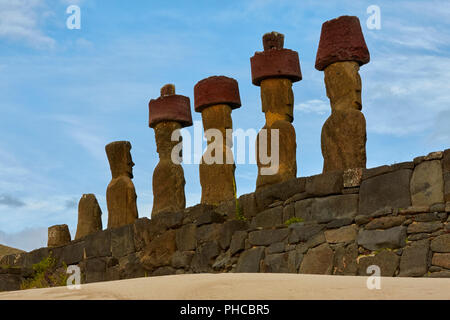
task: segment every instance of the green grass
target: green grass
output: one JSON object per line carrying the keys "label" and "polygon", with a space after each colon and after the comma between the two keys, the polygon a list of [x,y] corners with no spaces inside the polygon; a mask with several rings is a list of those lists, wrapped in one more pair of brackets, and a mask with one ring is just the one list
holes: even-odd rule
{"label": "green grass", "polygon": [[295,217],[293,217],[291,218],[286,221],[285,220],[285,225],[289,226],[290,225],[294,223],[298,223],[303,222],[305,221],[301,218]]}

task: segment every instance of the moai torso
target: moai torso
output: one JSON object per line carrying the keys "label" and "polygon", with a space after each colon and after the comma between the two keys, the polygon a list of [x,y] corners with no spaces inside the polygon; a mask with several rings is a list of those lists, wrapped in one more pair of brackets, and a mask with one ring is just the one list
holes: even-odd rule
{"label": "moai torso", "polygon": [[[172,136],[176,130],[192,125],[189,98],[179,95],[175,95],[175,87],[172,85],[166,85],[161,90],[161,97],[155,100],[151,100],[149,104],[150,126],[155,130],[155,138],[157,146],[157,150],[160,159],[154,171],[152,183],[154,197],[153,202],[152,216],[164,212],[177,212],[184,209],[186,204],[184,188],[185,184],[184,172],[181,163],[181,149],[174,149],[182,140],[172,141]],[[179,154],[173,155],[174,150],[179,150]]]}
{"label": "moai torso", "polygon": [[222,76],[213,76],[205,79],[197,83],[194,89],[195,103],[195,108],[197,112],[201,112],[202,116],[203,125],[208,144],[199,167],[200,181],[202,188],[202,192],[201,203],[207,204],[216,205],[224,201],[231,200],[236,198],[236,187],[234,174],[235,166],[232,151],[232,137],[231,133],[232,127],[232,120],[231,116],[232,110],[241,106],[238,85],[236,80]]}
{"label": "moai torso", "polygon": [[323,172],[366,167],[366,122],[362,112],[361,91],[361,79],[358,72],[361,65],[369,62],[370,58],[364,39],[358,17],[344,16],[325,22],[322,27],[322,32],[316,62],[316,69],[324,71],[327,95],[330,100],[332,112],[322,128],[321,145],[324,161]]}
{"label": "moai torso", "polygon": [[61,225],[56,225],[48,228],[48,241],[47,246],[50,247],[56,247],[66,245],[70,243],[71,241],[71,237],[68,226],[65,224]]}
{"label": "moai torso", "polygon": [[77,230],[75,240],[77,240],[86,236],[102,230],[102,219],[101,221],[102,212],[97,200],[94,194],[84,194],[80,200],[78,206],[78,219]]}
{"label": "moai torso", "polygon": [[138,218],[138,214],[136,202],[137,197],[134,185],[131,179],[133,178],[132,168],[134,165],[130,154],[131,146],[130,142],[126,141],[120,141],[111,143],[106,146],[106,151],[110,165],[112,175],[112,179],[107,188],[106,196],[108,212],[108,228],[116,228],[124,225],[131,224]]}
{"label": "moai torso", "polygon": [[[255,56],[251,58],[253,84],[261,86],[261,94],[262,110],[265,114],[266,123],[258,135],[256,145],[256,155],[258,170],[256,189],[288,180],[297,177],[296,150],[297,146],[295,130],[291,123],[293,122],[293,113],[294,97],[292,89],[292,83],[301,80],[301,71],[297,52],[283,48],[284,36],[275,32],[263,35],[264,52],[255,52]],[[268,162],[268,159],[263,159],[267,154],[273,161],[278,154],[277,164]],[[272,141],[278,144],[273,146]]]}

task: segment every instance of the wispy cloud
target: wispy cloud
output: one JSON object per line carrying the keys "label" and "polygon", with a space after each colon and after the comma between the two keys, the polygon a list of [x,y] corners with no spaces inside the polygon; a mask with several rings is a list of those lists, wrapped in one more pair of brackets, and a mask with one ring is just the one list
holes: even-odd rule
{"label": "wispy cloud", "polygon": [[17,0],[13,1],[9,0],[0,0],[0,38],[21,42],[25,42],[26,44],[36,48],[52,48],[55,44],[55,40],[49,36],[45,34],[41,27],[42,21],[52,13],[46,9],[45,1],[33,0]]}
{"label": "wispy cloud", "polygon": [[305,113],[315,113],[321,115],[325,114],[326,113],[331,110],[330,107],[329,102],[318,99],[314,99],[301,103],[299,103],[294,106],[294,110],[296,110]]}

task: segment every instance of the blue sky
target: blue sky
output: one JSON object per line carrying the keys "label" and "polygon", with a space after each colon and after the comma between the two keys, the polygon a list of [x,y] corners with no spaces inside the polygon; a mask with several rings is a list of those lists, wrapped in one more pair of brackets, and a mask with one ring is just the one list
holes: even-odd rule
{"label": "blue sky", "polygon": [[[104,148],[107,143],[117,140],[129,140],[133,147],[134,172],[140,217],[150,217],[152,203],[151,175],[158,161],[153,129],[148,128],[148,100],[159,96],[160,86],[174,82],[178,93],[193,98],[193,87],[199,80],[212,75],[224,75],[238,79],[243,107],[233,111],[234,128],[259,130],[264,124],[264,115],[261,111],[259,88],[252,85],[249,58],[262,48],[261,36],[266,32],[277,31],[285,34],[285,47],[299,51],[303,80],[294,84],[295,106],[294,121],[297,137],[298,177],[321,173],[323,162],[320,147],[321,127],[330,113],[322,72],[313,69],[322,22],[343,15],[359,16],[372,61],[360,69],[363,85],[363,109],[367,122],[367,147],[368,167],[410,160],[417,156],[450,147],[450,55],[450,3],[446,1],[331,1],[254,0],[250,1],[208,1],[0,0],[0,243],[29,250],[46,245],[47,227],[67,222],[74,236],[77,222],[77,203],[83,193],[95,193],[102,207],[104,227],[108,219],[104,193],[111,178]],[[197,164],[184,165],[187,205],[199,203],[201,193]],[[256,165],[239,165],[236,170],[238,194],[252,192],[256,184]],[[66,9],[72,3],[81,7],[81,30],[66,29]],[[377,4],[381,10],[381,30],[368,30],[366,8]],[[193,121],[201,121],[201,116],[193,111]]]}

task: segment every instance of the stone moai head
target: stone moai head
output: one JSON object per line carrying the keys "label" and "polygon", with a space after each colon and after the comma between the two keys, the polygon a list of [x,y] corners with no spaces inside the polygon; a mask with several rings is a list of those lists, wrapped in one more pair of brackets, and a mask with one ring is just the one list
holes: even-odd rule
{"label": "stone moai head", "polygon": [[48,241],[47,246],[50,247],[56,247],[66,245],[70,243],[71,241],[71,237],[68,226],[65,224],[61,225],[58,225],[52,226],[48,228]]}
{"label": "stone moai head", "polygon": [[326,22],[322,26],[321,35],[315,65],[316,69],[325,72],[325,82],[328,96],[333,110],[353,109],[362,110],[361,93],[361,79],[358,72],[360,66],[370,62],[370,55],[361,28],[359,19],[354,16],[342,16]]}
{"label": "stone moai head", "polygon": [[155,137],[157,144],[157,152],[162,156],[169,156],[171,152],[172,147],[180,141],[172,141],[171,139],[173,131],[184,127],[188,127],[192,125],[192,120],[189,97],[175,94],[175,86],[172,84],[167,84],[160,89],[160,97],[156,99],[151,99],[149,103],[149,126],[155,130]]}
{"label": "stone moai head", "polygon": [[134,165],[130,151],[132,147],[130,142],[126,141],[117,141],[109,144],[105,147],[113,179],[122,176],[128,176],[131,180],[133,177],[133,171],[132,169]]}
{"label": "stone moai head", "polygon": [[[302,79],[298,53],[292,50],[284,49],[284,35],[274,31],[263,35],[263,42],[264,52],[255,52],[255,54],[251,59],[252,83],[257,86],[261,86],[262,111],[265,113],[272,113],[281,115],[283,119],[293,122],[293,111],[294,97],[292,89],[292,83]],[[285,79],[285,81],[279,81],[279,79]]]}

